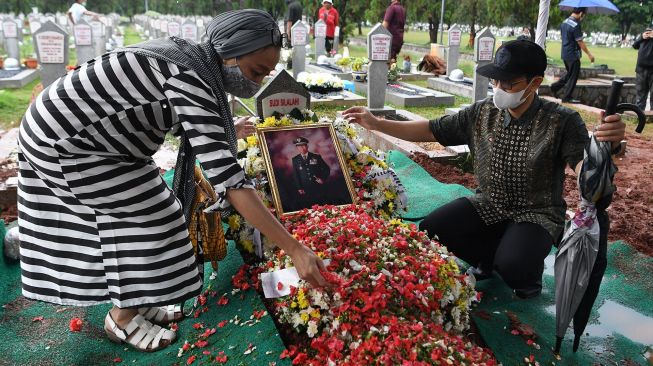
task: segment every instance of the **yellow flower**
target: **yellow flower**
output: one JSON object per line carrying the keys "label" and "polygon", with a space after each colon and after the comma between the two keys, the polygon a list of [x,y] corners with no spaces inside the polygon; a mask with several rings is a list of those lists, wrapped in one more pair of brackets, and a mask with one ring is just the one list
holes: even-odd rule
{"label": "yellow flower", "polygon": [[254,253],[253,242],[250,240],[246,240],[241,243],[244,250],[249,253]]}
{"label": "yellow flower", "polygon": [[320,313],[319,309],[316,309],[314,310],[310,313],[310,316],[313,318],[319,319],[320,317]]}
{"label": "yellow flower", "polygon": [[249,147],[256,147],[258,144],[257,136],[256,135],[252,135],[252,136],[247,137],[247,143]]}
{"label": "yellow flower", "polygon": [[396,194],[394,192],[387,190],[384,193],[386,198],[389,200],[393,200],[396,196]]}
{"label": "yellow flower", "polygon": [[309,319],[309,315],[307,313],[303,313],[301,314],[300,315],[301,319],[305,322],[303,323],[307,323]]}
{"label": "yellow flower", "polygon": [[298,306],[297,303],[298,302],[293,301],[291,304],[291,308],[296,308]]}
{"label": "yellow flower", "polygon": [[230,216],[229,215],[228,221],[229,227],[233,230],[238,230],[240,227],[241,223],[240,216],[235,214]]}

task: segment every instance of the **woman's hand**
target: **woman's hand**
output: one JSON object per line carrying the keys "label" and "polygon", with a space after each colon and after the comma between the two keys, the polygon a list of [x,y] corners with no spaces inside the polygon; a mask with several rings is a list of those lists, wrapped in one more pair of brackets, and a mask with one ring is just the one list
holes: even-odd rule
{"label": "woman's hand", "polygon": [[363,107],[352,107],[343,112],[343,117],[362,126],[363,127],[368,130],[377,130],[379,122],[379,118],[373,115],[367,108]]}
{"label": "woman's hand", "polygon": [[236,131],[236,136],[239,140],[247,137],[256,133],[256,128],[254,124],[250,119],[252,117],[239,117],[234,123]]}
{"label": "woman's hand", "polygon": [[297,242],[289,254],[301,279],[308,281],[312,285],[316,287],[323,287],[328,284],[320,272],[320,270],[327,270],[323,262],[311,249]]}

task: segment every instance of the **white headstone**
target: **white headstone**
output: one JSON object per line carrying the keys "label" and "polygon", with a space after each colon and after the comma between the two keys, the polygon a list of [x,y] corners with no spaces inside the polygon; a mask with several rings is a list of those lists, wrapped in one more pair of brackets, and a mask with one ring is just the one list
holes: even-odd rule
{"label": "white headstone", "polygon": [[93,42],[93,36],[92,27],[84,20],[82,19],[73,26],[73,34],[75,41],[77,57],[77,64],[80,65],[96,57],[95,48]]}
{"label": "white headstone", "polygon": [[3,36],[6,50],[9,58],[20,59],[19,35],[17,22],[10,18],[7,18],[2,21]]}
{"label": "white headstone", "polygon": [[42,24],[38,21],[36,20],[32,20],[34,21],[30,21],[30,34],[34,34],[40,28]]}
{"label": "white headstone", "polygon": [[475,71],[479,67],[492,62],[494,56],[495,42],[495,38],[489,28],[486,27],[477,34],[475,41],[475,49],[474,54],[476,65],[474,70],[473,87],[473,102],[479,101],[487,98],[489,82],[488,78],[481,76]]}
{"label": "white headstone", "polygon": [[334,40],[333,45],[332,52],[337,53],[338,51],[339,42],[340,38],[340,27],[338,26],[335,27],[334,36]]}
{"label": "white headstone", "polygon": [[291,41],[293,49],[292,67],[295,80],[299,73],[305,71],[306,55],[306,46],[309,42],[309,30],[307,25],[299,19],[291,28]]}
{"label": "white headstone", "polygon": [[101,21],[97,20],[92,20],[89,24],[92,28],[93,41],[95,49],[95,53],[94,57],[104,54],[106,51],[106,43],[104,37],[104,25]]}
{"label": "white headstone", "polygon": [[390,57],[392,35],[381,23],[377,23],[368,34],[367,38],[368,44],[368,57],[370,61],[368,72],[367,90],[368,108],[372,110],[379,110],[384,108],[385,104],[385,99],[387,84],[387,79],[388,67],[387,62]]}
{"label": "white headstone", "polygon": [[187,19],[181,27],[181,38],[189,40],[193,40],[191,41],[196,42],[198,41],[198,28],[194,20]]}
{"label": "white headstone", "polygon": [[180,35],[180,25],[179,23],[175,21],[170,21],[172,22],[168,22],[167,29],[168,35],[171,36],[179,37]]}
{"label": "white headstone", "polygon": [[321,55],[326,55],[326,44],[325,46],[326,38],[326,32],[327,26],[323,19],[321,19],[316,22],[314,27],[315,45],[315,55],[316,59]]}
{"label": "white headstone", "polygon": [[457,24],[450,27],[448,34],[449,40],[449,49],[447,53],[447,77],[454,70],[458,68],[459,53],[459,49],[461,41],[462,36],[462,32]]}
{"label": "white headstone", "polygon": [[264,118],[271,116],[276,113],[287,114],[295,110],[310,109],[310,93],[289,74],[285,70],[281,70],[254,96],[256,104],[257,113],[259,117]]}
{"label": "white headstone", "polygon": [[68,62],[68,42],[69,38],[67,32],[61,27],[53,22],[48,21],[33,36],[34,46],[41,69],[41,80],[44,87],[47,87],[57,79],[66,73],[66,66]]}

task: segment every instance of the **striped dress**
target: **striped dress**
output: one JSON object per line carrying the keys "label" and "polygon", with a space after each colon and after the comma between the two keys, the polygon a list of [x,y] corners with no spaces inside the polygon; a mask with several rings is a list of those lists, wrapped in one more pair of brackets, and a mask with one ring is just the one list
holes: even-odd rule
{"label": "striped dress", "polygon": [[62,77],[43,91],[29,108],[21,123],[19,138],[19,182],[18,199],[21,264],[23,293],[25,297],[66,305],[91,305],[110,301],[118,307],[157,306],[176,303],[196,295],[202,290],[180,203],[162,179],[151,157],[163,142],[166,131],[183,127],[197,157],[220,198],[212,209],[226,208],[229,204],[225,198],[226,188],[252,188],[235,158],[230,152],[215,96],[208,85],[194,72],[166,62],[130,53],[112,53],[95,59]]}

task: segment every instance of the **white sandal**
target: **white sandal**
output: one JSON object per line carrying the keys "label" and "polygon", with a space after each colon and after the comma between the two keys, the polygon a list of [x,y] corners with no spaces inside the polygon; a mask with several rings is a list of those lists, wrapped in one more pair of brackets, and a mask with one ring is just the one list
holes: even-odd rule
{"label": "white sandal", "polygon": [[[166,326],[170,323],[175,322],[182,320],[184,316],[181,309],[180,305],[167,305],[169,306],[155,307],[146,307],[138,309],[138,313],[148,320],[158,325],[162,326]],[[180,313],[179,317],[175,316]]]}
{"label": "white sandal", "polygon": [[[123,330],[115,322],[109,312],[104,320],[109,324],[109,328],[105,327],[105,332],[108,338],[112,341],[120,344],[127,343],[138,350],[146,352],[152,352],[157,351],[166,347],[173,343],[176,338],[176,333],[172,331],[153,324],[138,314],[133,317]],[[161,341],[168,341],[167,344],[161,345]]]}

